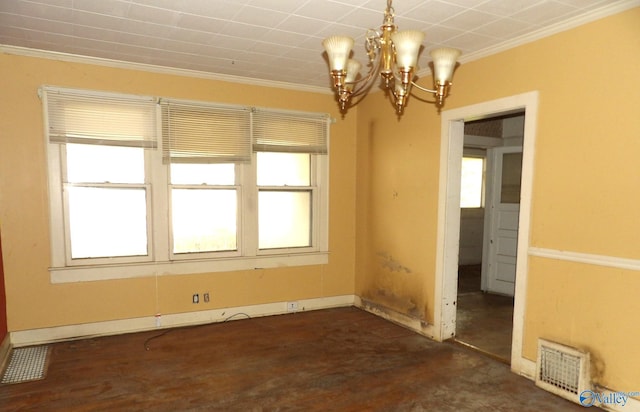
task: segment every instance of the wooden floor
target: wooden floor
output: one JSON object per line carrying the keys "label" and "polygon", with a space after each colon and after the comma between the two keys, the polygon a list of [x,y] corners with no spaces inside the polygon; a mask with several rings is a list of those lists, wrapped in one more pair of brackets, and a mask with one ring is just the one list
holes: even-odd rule
{"label": "wooden floor", "polygon": [[480,265],[459,266],[458,279],[458,299],[456,319],[456,340],[462,343],[486,352],[506,363],[510,363],[511,355],[511,345],[513,325],[513,316],[514,298],[495,294],[481,292],[481,269]]}
{"label": "wooden floor", "polygon": [[157,331],[52,344],[47,379],[26,383],[0,385],[0,409],[4,411],[130,411],[141,410],[164,411],[503,411],[582,411],[582,407],[536,388],[532,382],[510,372],[507,365],[457,345],[435,342],[359,309],[351,307],[315,311],[252,319],[244,319],[198,327],[174,329],[163,335]]}

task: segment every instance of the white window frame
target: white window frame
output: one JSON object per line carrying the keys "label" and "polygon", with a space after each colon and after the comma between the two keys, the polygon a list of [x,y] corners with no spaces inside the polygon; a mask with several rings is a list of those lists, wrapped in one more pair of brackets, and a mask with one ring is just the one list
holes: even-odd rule
{"label": "white window frame", "polygon": [[[148,256],[98,259],[79,259],[71,263],[66,225],[62,170],[65,164],[63,144],[49,142],[46,101],[44,107],[45,131],[44,135],[47,151],[50,219],[51,259],[50,275],[52,283],[64,283],[153,276],[223,272],[277,267],[315,265],[328,263],[329,155],[311,154],[312,174],[312,246],[307,248],[272,249],[258,250],[258,221],[257,214],[258,188],[256,184],[256,156],[253,152],[251,164],[236,164],[236,184],[238,188],[239,207],[238,214],[238,251],[212,252],[188,254],[173,254],[170,230],[170,198],[169,165],[163,164],[161,141],[159,137],[157,149],[145,149],[145,184],[150,202],[149,220]],[[101,92],[86,92],[97,95]],[[158,120],[158,131],[162,128]]]}
{"label": "white window frame", "polygon": [[[259,249],[257,243],[255,247],[258,255],[265,256],[302,253],[312,253],[320,251],[320,245],[326,242],[320,223],[327,221],[326,210],[326,206],[323,207],[322,202],[323,196],[321,192],[323,173],[324,172],[319,164],[323,162],[317,158],[324,155],[315,155],[311,154],[310,158],[311,176],[311,181],[309,186],[257,186],[255,191],[256,199],[260,190],[270,190],[286,192],[301,191],[306,191],[311,192],[311,245],[307,247],[277,248]],[[251,176],[257,176],[256,168],[257,168],[256,154],[254,152],[251,164]],[[255,215],[252,220],[256,226],[250,230],[258,231],[258,208],[253,208]],[[256,244],[258,239],[256,236]]]}

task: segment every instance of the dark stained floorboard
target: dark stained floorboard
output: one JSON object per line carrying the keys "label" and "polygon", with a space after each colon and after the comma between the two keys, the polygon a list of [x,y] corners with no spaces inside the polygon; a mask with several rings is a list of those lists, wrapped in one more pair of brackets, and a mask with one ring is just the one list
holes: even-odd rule
{"label": "dark stained floorboard", "polygon": [[468,349],[447,343],[438,343],[356,308],[339,308],[252,319],[245,319],[190,328],[177,328],[161,336],[159,331],[98,338],[52,344],[47,377],[42,381],[0,386],[0,409],[4,411],[22,410],[31,411],[353,411],[582,411],[582,407],[538,389],[531,381],[511,373],[506,365]]}

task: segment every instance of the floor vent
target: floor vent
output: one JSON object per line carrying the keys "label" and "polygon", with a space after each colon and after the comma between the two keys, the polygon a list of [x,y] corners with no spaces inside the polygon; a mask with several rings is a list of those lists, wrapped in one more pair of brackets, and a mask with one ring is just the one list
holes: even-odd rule
{"label": "floor vent", "polygon": [[543,339],[539,339],[538,344],[538,355],[536,369],[536,385],[546,390],[571,401],[580,404],[580,394],[584,391],[590,389],[590,360],[589,353],[584,352],[577,349]]}
{"label": "floor vent", "polygon": [[12,350],[10,361],[4,372],[0,383],[5,384],[21,383],[30,381],[44,379],[45,376],[49,350],[48,346],[35,346],[33,347],[16,348]]}

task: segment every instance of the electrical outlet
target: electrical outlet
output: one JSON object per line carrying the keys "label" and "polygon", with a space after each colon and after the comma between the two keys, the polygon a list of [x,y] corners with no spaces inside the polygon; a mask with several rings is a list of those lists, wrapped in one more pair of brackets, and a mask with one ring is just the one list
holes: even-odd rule
{"label": "electrical outlet", "polygon": [[203,299],[204,303],[209,303],[210,301],[210,296],[209,292],[207,292],[203,294]]}
{"label": "electrical outlet", "polygon": [[297,301],[293,301],[291,302],[287,302],[287,311],[290,312],[294,312],[298,311],[299,307],[299,306]]}
{"label": "electrical outlet", "polygon": [[199,303],[199,295],[196,293],[197,294],[193,294],[192,299],[192,303],[197,304]]}

